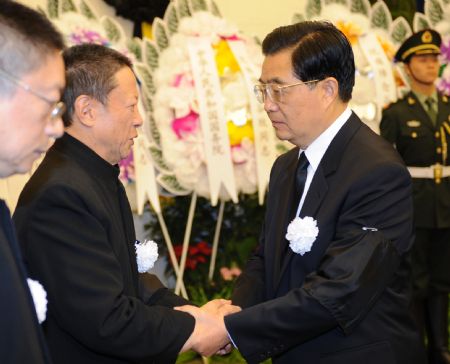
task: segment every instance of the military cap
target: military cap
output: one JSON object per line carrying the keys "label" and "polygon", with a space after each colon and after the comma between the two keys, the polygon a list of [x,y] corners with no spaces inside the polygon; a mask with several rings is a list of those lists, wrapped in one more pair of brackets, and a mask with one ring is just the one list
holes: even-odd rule
{"label": "military cap", "polygon": [[411,56],[415,55],[426,54],[440,54],[441,37],[439,33],[434,30],[430,29],[425,29],[415,33],[405,40],[396,53],[394,58],[396,62],[408,62]]}

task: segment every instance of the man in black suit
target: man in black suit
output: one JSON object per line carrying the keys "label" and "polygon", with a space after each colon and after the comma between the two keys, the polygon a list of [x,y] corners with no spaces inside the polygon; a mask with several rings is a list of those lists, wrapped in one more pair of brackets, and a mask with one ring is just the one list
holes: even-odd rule
{"label": "man in black suit", "polygon": [[[33,163],[47,148],[50,139],[59,137],[63,130],[61,115],[64,105],[59,102],[65,82],[64,73],[64,66],[61,53],[64,44],[61,36],[47,19],[37,12],[17,3],[3,0],[0,6],[0,177],[4,178],[17,173],[27,173],[31,168]],[[9,211],[4,201],[0,199],[0,363],[5,364],[31,363],[40,364],[51,362],[27,282],[28,274],[23,263],[22,255],[17,242]],[[45,316],[45,298],[44,308],[42,320]]]}
{"label": "man in black suit", "polygon": [[[266,37],[263,43],[264,60],[259,84],[255,86],[256,97],[262,102],[279,138],[293,143],[296,147],[276,160],[271,172],[266,215],[259,246],[236,283],[232,301],[244,310],[217,321],[216,328],[225,323],[226,329],[222,336],[228,335],[249,363],[258,363],[272,356],[274,363],[369,364],[400,364],[425,363],[425,356],[408,310],[410,296],[408,255],[412,241],[412,205],[410,176],[401,159],[392,146],[370,130],[348,107],[354,85],[355,67],[351,46],[345,36],[329,22],[303,22],[278,28]],[[201,315],[196,308],[182,307],[186,311]],[[204,352],[209,354],[216,349],[205,345]]]}
{"label": "man in black suit", "polygon": [[402,98],[385,109],[380,126],[381,135],[394,145],[405,162],[412,176],[414,205],[415,237],[412,253],[413,281],[413,300],[412,311],[423,336],[426,336],[430,364],[450,364],[450,354],[448,346],[448,315],[450,283],[450,170],[448,152],[448,143],[450,135],[450,103],[448,97],[437,90],[435,84],[440,66],[438,57],[440,53],[441,37],[435,30],[424,29],[405,40],[395,55],[395,61],[404,63],[404,68],[410,80],[411,91]]}
{"label": "man in black suit", "polygon": [[138,275],[135,248],[135,233],[131,210],[122,185],[118,178],[119,172],[117,163],[129,154],[142,119],[138,111],[138,90],[130,61],[117,51],[99,45],[87,44],[70,48],[63,53],[66,68],[67,86],[62,97],[67,105],[67,113],[63,116],[66,132],[52,147],[21,193],[14,217],[29,273],[43,282],[47,289],[49,304],[48,318],[44,330],[54,363],[68,364],[131,363],[173,363],[179,352],[195,346],[196,332],[207,329],[204,324],[183,312],[174,311],[172,307],[188,302],[166,289],[154,275]]}

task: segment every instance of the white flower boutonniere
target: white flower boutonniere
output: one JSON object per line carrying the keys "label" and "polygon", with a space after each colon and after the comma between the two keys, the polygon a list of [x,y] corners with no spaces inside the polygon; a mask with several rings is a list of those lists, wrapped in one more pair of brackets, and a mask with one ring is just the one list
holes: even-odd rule
{"label": "white flower boutonniere", "polygon": [[136,251],[138,269],[139,273],[144,273],[153,267],[158,257],[158,246],[154,241],[150,240],[150,241],[146,240],[142,243],[137,240],[135,243],[135,247]]}
{"label": "white flower boutonniere", "polygon": [[48,301],[47,300],[47,294],[45,290],[41,284],[37,281],[29,278],[27,278],[27,282],[32,295],[39,323],[41,323],[46,320],[47,305]]}
{"label": "white flower boutonniere", "polygon": [[303,256],[306,253],[310,251],[312,246],[318,235],[319,231],[317,225],[317,221],[311,217],[307,216],[303,218],[296,217],[289,225],[287,229],[286,239],[290,241],[289,246],[294,252]]}

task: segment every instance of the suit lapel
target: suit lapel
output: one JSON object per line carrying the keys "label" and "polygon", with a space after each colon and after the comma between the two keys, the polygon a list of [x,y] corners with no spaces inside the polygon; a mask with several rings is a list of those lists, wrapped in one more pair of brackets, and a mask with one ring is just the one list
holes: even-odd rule
{"label": "suit lapel", "polygon": [[274,235],[277,240],[275,244],[275,258],[273,262],[274,266],[274,287],[277,283],[279,278],[281,264],[286,245],[288,243],[285,237],[287,225],[288,225],[290,221],[292,201],[291,201],[293,194],[295,173],[298,157],[299,149],[295,148],[291,153],[291,158],[287,161],[285,173],[281,174],[278,184],[279,188],[283,188],[285,192],[279,194],[280,200],[278,205],[279,209],[278,223],[273,227],[277,230]]}
{"label": "suit lapel", "polygon": [[14,255],[16,262],[20,272],[26,281],[27,276],[25,267],[23,263],[23,260],[19,245],[15,234],[13,224],[10,215],[9,209],[4,201],[0,199],[0,219],[2,220],[0,223],[3,227],[3,231],[5,235],[7,242],[9,245],[11,250]]}
{"label": "suit lapel", "polygon": [[[313,179],[309,188],[303,205],[300,213],[300,217],[311,216],[317,220],[317,213],[328,191],[328,185],[327,178],[337,170],[342,156],[350,140],[359,128],[363,124],[353,112],[348,121],[342,127],[331,142],[320,163],[314,175]],[[288,248],[282,263],[280,272],[276,277],[275,286],[275,292],[279,285],[285,271],[289,265],[294,253],[292,249]],[[303,257],[307,260],[307,254]],[[320,239],[320,227],[319,234],[318,239]],[[284,230],[283,239],[286,232]],[[317,222],[320,226],[320,221]]]}
{"label": "suit lapel", "polygon": [[[310,216],[314,217],[322,202],[325,195],[328,190],[328,185],[324,174],[322,169],[320,165],[315,174],[312,182],[307,193],[302,209],[300,213],[300,217]],[[288,247],[284,256],[282,260],[281,268],[276,280],[275,287],[279,285],[282,277],[290,262],[292,258],[295,253]],[[288,223],[284,225],[286,227],[283,233],[283,239],[286,232]]]}

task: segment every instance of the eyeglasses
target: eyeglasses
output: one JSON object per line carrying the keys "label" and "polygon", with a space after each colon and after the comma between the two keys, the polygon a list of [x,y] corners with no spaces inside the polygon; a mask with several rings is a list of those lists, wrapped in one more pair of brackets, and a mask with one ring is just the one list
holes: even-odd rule
{"label": "eyeglasses", "polygon": [[271,102],[282,103],[283,99],[284,89],[300,85],[310,84],[315,83],[321,81],[317,79],[313,80],[303,82],[303,81],[296,83],[285,85],[280,85],[273,83],[258,84],[254,86],[254,93],[258,102],[260,103],[264,103],[267,95]]}
{"label": "eyeglasses", "polygon": [[56,102],[49,99],[33,89],[30,86],[11,74],[0,68],[0,75],[1,75],[8,80],[13,83],[17,86],[39,98],[47,103],[51,106],[50,120],[55,120],[61,118],[64,113],[66,109],[65,104],[61,101]]}

